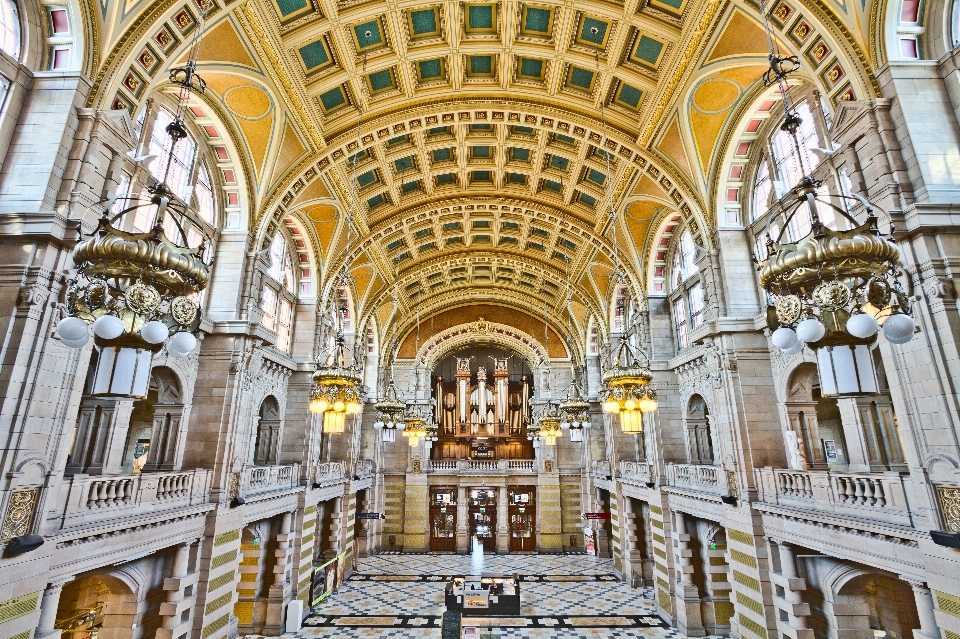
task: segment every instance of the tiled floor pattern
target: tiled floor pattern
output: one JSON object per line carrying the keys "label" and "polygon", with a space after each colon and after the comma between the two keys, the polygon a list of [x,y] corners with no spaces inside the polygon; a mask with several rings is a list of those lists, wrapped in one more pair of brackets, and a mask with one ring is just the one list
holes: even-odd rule
{"label": "tiled floor pattern", "polygon": [[680,639],[680,634],[671,629],[656,616],[650,590],[630,588],[615,578],[611,560],[582,555],[522,555],[518,556],[472,555],[395,555],[360,559],[358,571],[336,593],[315,607],[299,636],[307,638],[366,639],[439,639],[441,615],[444,611],[444,585],[453,576],[478,574],[482,571],[520,575],[522,616],[516,617],[464,617],[464,626],[472,625],[479,628],[478,639],[511,639],[525,637],[533,639]]}

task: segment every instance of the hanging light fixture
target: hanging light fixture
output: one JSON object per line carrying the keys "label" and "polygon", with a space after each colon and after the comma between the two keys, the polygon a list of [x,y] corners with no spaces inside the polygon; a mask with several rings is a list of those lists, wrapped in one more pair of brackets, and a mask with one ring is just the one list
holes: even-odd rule
{"label": "hanging light fixture", "polygon": [[[556,438],[562,436],[563,430],[560,426],[562,419],[562,415],[557,404],[553,402],[548,402],[545,406],[538,411],[534,416],[536,437],[540,438],[547,446],[554,446],[556,443]],[[528,439],[529,437],[529,427],[528,429]]]}
{"label": "hanging light fixture", "polygon": [[374,406],[378,412],[376,420],[374,424],[374,428],[388,430],[401,430],[405,429],[404,415],[406,404],[401,400],[392,375],[382,398],[377,401]]}
{"label": "hanging light fixture", "polygon": [[582,429],[590,427],[590,420],[589,413],[590,403],[585,397],[578,380],[577,369],[574,370],[574,380],[567,392],[565,399],[558,404],[562,419],[559,426],[563,430],[569,430],[571,441],[583,441]]}
{"label": "hanging light fixture", "polygon": [[404,420],[406,425],[402,432],[407,439],[410,447],[414,447],[418,445],[421,439],[425,439],[429,434],[427,428],[427,419],[419,405],[412,405],[407,408],[404,416]]}
{"label": "hanging light fixture", "polygon": [[[794,157],[804,176],[794,188],[784,209],[785,224],[776,240],[767,235],[767,258],[758,262],[759,282],[768,295],[767,321],[773,344],[786,353],[799,353],[806,345],[816,353],[822,396],[848,396],[878,393],[878,386],[871,351],[880,326],[890,343],[902,344],[912,340],[916,325],[910,313],[909,300],[900,283],[899,251],[892,237],[882,235],[872,208],[865,198],[855,194],[818,194],[822,184],[811,175],[798,135],[802,121],[789,97],[788,75],[800,68],[797,59],[781,57],[769,30],[764,13],[770,47],[770,67],[764,79],[768,86],[776,84],[783,98],[786,116],[781,129],[792,137]],[[782,241],[791,220],[806,209],[812,222],[810,232],[796,242]],[[851,229],[836,232],[822,224],[819,207],[828,207],[833,213],[849,221]],[[833,204],[832,198],[862,205],[867,219],[861,224],[845,210]]]}
{"label": "hanging light fixture", "polygon": [[[59,322],[56,329],[62,344],[70,348],[82,348],[89,340],[88,324],[93,326],[95,345],[99,353],[91,394],[97,397],[143,399],[147,396],[153,356],[165,346],[170,357],[184,357],[194,350],[202,313],[198,303],[200,292],[206,288],[213,260],[208,254],[210,239],[199,221],[166,183],[177,143],[188,136],[183,114],[192,95],[205,93],[206,84],[195,71],[203,25],[202,21],[196,31],[186,64],[170,70],[169,81],[178,87],[176,114],[166,128],[169,142],[163,177],[148,188],[149,200],[133,197],[123,198],[119,214],[110,212],[119,198],[114,196],[101,203],[102,213],[95,232],[77,243],[72,256],[77,272],[68,284],[66,296],[66,317]],[[130,233],[120,230],[126,218],[153,215],[153,227],[147,233]],[[192,230],[198,230],[203,237],[198,246],[191,248],[187,232]],[[173,234],[173,238],[167,237],[165,229]]]}
{"label": "hanging light fixture", "polygon": [[645,353],[631,346],[626,336],[622,336],[614,357],[612,366],[607,367],[603,375],[603,382],[608,388],[604,395],[602,407],[606,413],[619,415],[622,429],[626,433],[635,434],[643,432],[643,413],[657,410],[656,392],[648,386],[653,378]]}
{"label": "hanging light fixture", "polygon": [[[656,392],[648,387],[653,377],[646,352],[630,344],[628,336],[638,328],[631,325],[633,321],[632,313],[628,318],[626,307],[620,307],[620,315],[624,321],[618,347],[612,352],[609,365],[604,367],[602,378],[605,389],[601,394],[603,399],[602,408],[605,413],[618,415],[623,433],[638,434],[643,432],[643,414],[657,410]],[[610,154],[605,152],[607,178],[606,201],[611,231],[614,260],[613,279],[617,296],[626,285],[626,278],[619,259],[616,212],[614,208],[610,170]],[[605,133],[605,121],[602,100],[601,103],[601,117]]]}
{"label": "hanging light fixture", "polygon": [[[356,180],[355,176],[358,159],[355,155],[353,162],[353,169],[351,177],[350,202],[346,223],[346,242],[343,265],[339,278],[339,285],[332,292],[340,297],[336,306],[337,329],[332,349],[321,357],[313,376],[313,384],[309,408],[311,412],[323,415],[323,433],[340,434],[344,432],[345,416],[359,413],[362,409],[361,398],[362,367],[356,351],[352,352],[349,365],[343,326],[349,308],[343,296],[346,292],[349,280],[348,267],[351,251],[351,234],[354,209]],[[360,121],[358,115],[358,134]]]}
{"label": "hanging light fixture", "polygon": [[[580,367],[573,365],[572,370],[572,384],[567,390],[566,397],[559,405],[561,416],[560,429],[565,430],[570,430],[571,441],[583,441],[582,429],[589,426],[589,412],[590,405],[585,397],[579,382]],[[565,263],[567,316],[568,330],[568,351],[573,355],[573,319],[572,304],[573,298],[572,289],[570,285],[569,258],[565,258]]]}

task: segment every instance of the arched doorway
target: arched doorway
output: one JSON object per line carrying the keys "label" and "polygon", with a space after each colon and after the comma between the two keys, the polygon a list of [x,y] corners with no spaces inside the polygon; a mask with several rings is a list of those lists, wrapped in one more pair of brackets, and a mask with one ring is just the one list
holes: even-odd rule
{"label": "arched doorway", "polygon": [[178,376],[170,368],[159,366],[152,369],[147,399],[134,401],[124,458],[124,469],[133,473],[155,470],[173,470],[179,468],[181,453],[179,443],[185,433],[182,433],[184,408],[182,388]]}
{"label": "arched doorway", "polygon": [[281,424],[280,407],[275,397],[269,396],[264,399],[259,410],[258,416],[256,437],[254,443],[253,462],[258,465],[268,465],[276,463],[280,437]]}
{"label": "arched doorway", "polygon": [[78,639],[144,636],[149,629],[137,626],[138,597],[128,584],[115,576],[98,574],[79,578],[64,586],[57,611],[55,627],[63,631],[63,636]]}
{"label": "arched doorway", "polygon": [[709,421],[709,412],[706,402],[702,396],[694,393],[688,404],[686,417],[684,421],[687,450],[689,463],[696,464],[713,465],[715,459],[714,444]]}

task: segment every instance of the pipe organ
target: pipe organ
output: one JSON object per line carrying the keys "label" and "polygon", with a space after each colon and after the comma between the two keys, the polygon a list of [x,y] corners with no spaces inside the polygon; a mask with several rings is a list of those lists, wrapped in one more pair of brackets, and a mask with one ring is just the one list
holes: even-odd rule
{"label": "pipe organ", "polygon": [[456,357],[457,366],[454,386],[445,385],[442,377],[435,378],[434,393],[434,402],[441,424],[440,434],[460,438],[483,437],[504,438],[525,436],[524,425],[529,414],[530,379],[524,375],[520,383],[510,384],[507,358],[493,358],[492,380],[488,377],[487,366],[480,366],[475,376],[471,371],[470,357]]}

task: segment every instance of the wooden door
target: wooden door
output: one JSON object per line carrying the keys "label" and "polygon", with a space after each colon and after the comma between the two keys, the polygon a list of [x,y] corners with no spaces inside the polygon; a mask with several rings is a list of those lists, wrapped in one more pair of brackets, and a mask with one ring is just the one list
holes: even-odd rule
{"label": "wooden door", "polygon": [[432,505],[430,509],[430,549],[436,551],[456,551],[456,513],[457,509],[455,505],[443,507],[443,506]]}

